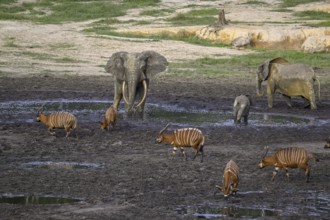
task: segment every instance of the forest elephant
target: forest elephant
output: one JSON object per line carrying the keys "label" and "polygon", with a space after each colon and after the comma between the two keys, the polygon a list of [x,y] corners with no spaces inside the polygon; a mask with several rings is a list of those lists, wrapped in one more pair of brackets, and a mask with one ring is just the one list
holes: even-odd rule
{"label": "forest elephant", "polygon": [[315,80],[318,82],[318,97],[320,102],[320,83],[315,74],[312,68],[308,65],[299,63],[293,64],[288,63],[288,61],[280,57],[274,59],[266,61],[258,67],[257,72],[257,95],[262,97],[261,85],[263,81],[267,81],[267,89],[268,107],[271,108],[273,107],[273,100],[276,89],[281,93],[289,107],[292,107],[291,97],[296,96],[302,97],[305,102],[308,102],[311,109],[316,109],[315,96],[313,85]]}
{"label": "forest elephant", "polygon": [[[130,53],[122,51],[113,54],[108,61],[105,68],[106,71],[114,75],[115,80],[114,81],[115,94],[114,95],[114,108],[118,110],[118,107],[121,100],[123,97],[125,104],[125,110],[128,115],[131,115],[135,108],[138,113],[142,115],[144,110],[150,78],[158,73],[165,71],[168,65],[168,63],[165,57],[153,51],[145,51],[138,53]],[[139,100],[135,106],[134,105],[135,100]]]}
{"label": "forest elephant", "polygon": [[250,109],[250,107],[252,103],[250,97],[247,95],[241,95],[236,97],[233,106],[233,111],[234,123],[236,124],[241,122],[241,118],[244,118],[244,125],[247,125],[248,123],[248,117]]}

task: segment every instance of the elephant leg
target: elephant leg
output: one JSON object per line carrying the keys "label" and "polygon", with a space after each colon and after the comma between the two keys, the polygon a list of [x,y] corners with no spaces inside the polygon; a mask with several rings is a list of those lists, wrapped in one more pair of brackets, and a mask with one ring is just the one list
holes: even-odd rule
{"label": "elephant leg", "polygon": [[287,105],[291,108],[292,106],[291,97],[287,95],[283,94],[282,95]]}
{"label": "elephant leg", "polygon": [[248,115],[244,116],[244,125],[247,125],[248,123],[248,116],[246,116]]}
{"label": "elephant leg", "polygon": [[310,94],[310,99],[309,97],[311,109],[313,110],[317,109],[315,98],[315,95],[313,90],[311,90],[309,96]]}
{"label": "elephant leg", "polygon": [[116,110],[118,110],[118,107],[121,100],[123,96],[122,85],[122,83],[118,82],[116,82],[115,85],[115,90],[114,101],[113,105]]}
{"label": "elephant leg", "polygon": [[303,99],[304,103],[304,108],[309,108],[310,106],[310,100],[309,100],[303,96],[300,97]]}
{"label": "elephant leg", "polygon": [[234,124],[237,124],[238,123],[237,116],[237,112],[238,112],[237,108],[234,108],[233,110]]}
{"label": "elephant leg", "polygon": [[268,108],[272,108],[273,106],[273,99],[275,91],[274,85],[273,87],[272,85],[268,84],[267,89],[267,94],[268,104]]}
{"label": "elephant leg", "polygon": [[310,104],[310,108],[313,110],[317,109],[316,103],[315,100],[315,95],[313,90],[312,90],[306,95],[301,96],[308,102],[309,102],[309,105],[305,106],[305,108],[309,107]]}

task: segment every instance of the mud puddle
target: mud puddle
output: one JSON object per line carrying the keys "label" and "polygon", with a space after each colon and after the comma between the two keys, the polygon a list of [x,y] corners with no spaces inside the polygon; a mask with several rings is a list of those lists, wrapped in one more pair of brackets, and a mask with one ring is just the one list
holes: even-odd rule
{"label": "mud puddle", "polygon": [[72,169],[82,169],[97,168],[101,168],[105,166],[98,164],[94,163],[90,163],[66,162],[59,162],[45,161],[47,162],[33,161],[35,162],[30,162],[21,164],[20,167],[25,168],[46,168],[50,169],[53,168]]}
{"label": "mud puddle", "polygon": [[[175,211],[179,215],[191,216],[199,218],[208,218],[206,219],[215,218],[231,217],[238,218],[247,218],[252,219],[266,217],[277,217],[281,216],[290,217],[295,217],[298,215],[303,215],[307,217],[320,217],[326,215],[330,212],[330,196],[327,192],[307,191],[300,191],[295,193],[297,193],[301,199],[295,203],[290,204],[290,203],[277,206],[276,208],[267,208],[267,204],[254,204],[250,206],[246,207],[242,207],[233,205],[225,205],[225,206],[212,203],[205,204],[192,206],[182,206],[178,207]],[[250,194],[255,194],[266,193],[263,191],[250,191],[246,192],[239,192],[240,195],[248,196]],[[235,202],[233,199],[231,202]]]}
{"label": "mud puddle", "polygon": [[[31,123],[35,121],[35,117],[40,107],[44,104],[44,113],[49,113],[59,111],[67,111],[73,113],[77,117],[79,122],[98,122],[103,117],[106,110],[113,102],[110,100],[53,100],[41,101],[35,100],[30,101],[26,101],[6,102],[0,103],[0,122],[5,123],[15,123],[19,122],[26,123]],[[233,122],[231,111],[225,111],[221,110],[216,112],[212,112],[203,110],[189,110],[175,106],[168,105],[148,104],[145,107],[144,122],[160,123],[166,123],[170,122],[180,126],[198,126],[202,127],[209,126],[235,126]],[[249,126],[270,126],[275,127],[284,126],[288,127],[307,126],[320,126],[326,123],[329,123],[329,120],[320,119],[312,117],[308,117],[286,114],[262,113],[255,113],[251,112],[249,118]],[[124,116],[124,110],[120,109],[119,114]]]}
{"label": "mud puddle", "polygon": [[26,205],[31,204],[63,204],[80,202],[83,200],[72,198],[67,197],[47,196],[46,196],[26,195],[0,195],[0,203],[18,204],[22,204]]}
{"label": "mud puddle", "polygon": [[176,210],[178,214],[183,215],[190,215],[199,218],[206,218],[206,219],[223,217],[246,218],[252,219],[256,218],[265,217],[274,217],[281,216],[281,212],[276,210],[268,209],[262,209],[246,208],[231,206],[219,208],[214,205],[210,206],[206,205],[207,206],[202,206],[183,208],[181,207]]}

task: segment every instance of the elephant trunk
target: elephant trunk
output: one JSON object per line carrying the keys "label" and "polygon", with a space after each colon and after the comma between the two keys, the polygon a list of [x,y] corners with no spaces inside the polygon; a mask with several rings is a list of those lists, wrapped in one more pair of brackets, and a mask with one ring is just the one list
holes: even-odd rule
{"label": "elephant trunk", "polygon": [[260,96],[258,97],[263,96],[262,88],[261,84],[262,86],[262,80],[259,80],[258,78],[257,83],[257,96]]}
{"label": "elephant trunk", "polygon": [[125,80],[122,85],[123,87],[123,98],[127,107],[126,108],[126,112],[132,112],[135,98],[136,96],[136,91],[137,85],[136,80],[131,80],[127,82]]}
{"label": "elephant trunk", "polygon": [[[124,81],[122,85],[123,94],[123,98],[127,106],[127,112],[129,112],[133,110],[133,107],[136,95],[137,87],[136,83],[132,82],[132,81],[129,83],[128,84]],[[137,105],[135,106],[137,107],[141,106],[144,102],[146,98],[148,88],[146,80],[144,80],[142,81],[143,87],[143,95],[141,99]],[[127,89],[128,87],[128,91],[127,93]],[[128,96],[127,94],[128,92]]]}

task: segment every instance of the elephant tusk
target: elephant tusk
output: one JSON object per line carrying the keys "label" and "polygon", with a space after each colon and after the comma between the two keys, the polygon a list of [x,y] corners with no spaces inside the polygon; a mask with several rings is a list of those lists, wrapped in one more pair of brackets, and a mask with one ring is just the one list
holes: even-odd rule
{"label": "elephant tusk", "polygon": [[143,97],[139,103],[138,103],[136,107],[138,107],[145,101],[147,94],[147,90],[148,88],[146,80],[143,80],[144,93]]}
{"label": "elephant tusk", "polygon": [[129,104],[125,93],[126,89],[126,82],[124,81],[122,85],[123,97],[124,100],[127,105]]}

